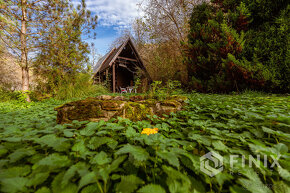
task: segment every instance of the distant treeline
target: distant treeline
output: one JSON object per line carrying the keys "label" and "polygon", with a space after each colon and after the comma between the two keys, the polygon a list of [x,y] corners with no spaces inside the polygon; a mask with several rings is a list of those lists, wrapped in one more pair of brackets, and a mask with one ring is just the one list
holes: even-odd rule
{"label": "distant treeline", "polygon": [[[153,80],[161,81],[165,84],[170,80],[177,80],[181,82],[183,87],[190,91],[228,93],[234,91],[242,91],[246,89],[259,90],[270,92],[289,93],[290,89],[290,70],[289,66],[290,56],[289,41],[290,9],[289,0],[265,0],[261,1],[245,0],[173,0],[169,1],[159,0],[147,0],[140,4],[144,17],[136,19],[133,25],[133,30],[128,31],[119,40],[123,40],[125,36],[132,35],[138,50]],[[85,82],[90,75],[90,66],[96,63],[90,61],[89,53],[94,50],[84,41],[84,37],[92,38],[94,30],[97,24],[97,16],[93,15],[87,8],[84,0],[76,8],[69,0],[51,1],[47,0],[35,1],[16,0],[0,1],[0,69],[3,73],[0,77],[0,87],[5,87],[10,76],[3,69],[11,69],[7,64],[16,66],[22,72],[17,74],[22,86],[23,93],[31,91],[31,78],[36,84],[34,90],[44,93],[55,95],[68,84],[79,89],[77,81]],[[9,62],[8,58],[13,58],[13,63]],[[93,59],[97,54],[91,53]],[[34,78],[29,77],[33,71]],[[17,73],[12,73],[14,77]]]}

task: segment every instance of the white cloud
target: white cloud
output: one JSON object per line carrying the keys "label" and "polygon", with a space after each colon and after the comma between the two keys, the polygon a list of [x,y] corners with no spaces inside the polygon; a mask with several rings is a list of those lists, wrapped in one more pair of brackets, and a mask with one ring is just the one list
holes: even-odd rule
{"label": "white cloud", "polygon": [[118,37],[116,36],[111,36],[109,37],[105,37],[93,39],[87,40],[87,41],[89,44],[94,43],[95,47],[97,48],[97,52],[101,54],[102,55],[106,54],[108,52],[112,42]]}
{"label": "white cloud", "polygon": [[98,21],[100,26],[117,26],[117,29],[124,29],[129,28],[136,17],[138,17],[142,16],[142,11],[140,11],[138,6],[137,4],[142,0],[87,0],[86,3],[89,10],[98,15],[99,20]]}

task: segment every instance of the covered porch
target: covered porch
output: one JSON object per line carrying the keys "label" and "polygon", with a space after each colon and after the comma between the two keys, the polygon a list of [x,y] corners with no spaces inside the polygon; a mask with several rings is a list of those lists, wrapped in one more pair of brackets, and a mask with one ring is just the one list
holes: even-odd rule
{"label": "covered porch", "polygon": [[113,49],[102,58],[98,62],[94,69],[94,83],[104,83],[110,88],[112,92],[121,92],[125,90],[128,92],[135,92],[134,87],[134,81],[138,78],[142,79],[142,84],[148,84],[151,80],[150,76],[144,66],[142,61],[135,48],[130,38],[117,48]]}

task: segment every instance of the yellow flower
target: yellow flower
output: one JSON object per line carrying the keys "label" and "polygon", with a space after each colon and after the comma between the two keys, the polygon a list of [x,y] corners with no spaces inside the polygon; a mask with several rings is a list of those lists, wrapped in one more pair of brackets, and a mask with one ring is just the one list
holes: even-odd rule
{"label": "yellow flower", "polygon": [[154,129],[148,128],[144,128],[141,133],[142,134],[148,134],[146,135],[154,134],[158,133],[158,128],[152,128]]}

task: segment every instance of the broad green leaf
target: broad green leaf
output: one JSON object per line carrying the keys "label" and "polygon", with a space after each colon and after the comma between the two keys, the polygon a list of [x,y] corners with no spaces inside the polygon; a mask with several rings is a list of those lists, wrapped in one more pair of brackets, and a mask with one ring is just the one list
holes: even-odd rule
{"label": "broad green leaf", "polygon": [[182,159],[180,159],[185,166],[195,172],[199,172],[200,170],[200,157],[192,154],[193,153],[186,153],[180,158]]}
{"label": "broad green leaf", "polygon": [[74,136],[74,133],[69,130],[64,130],[63,132],[65,137],[68,137],[69,138]]}
{"label": "broad green leaf", "polygon": [[172,152],[164,151],[157,151],[157,153],[156,154],[163,159],[167,161],[169,161],[167,162],[173,166],[178,167],[180,166],[177,154]]}
{"label": "broad green leaf", "polygon": [[110,172],[110,173],[117,169],[120,165],[121,164],[122,164],[127,157],[126,155],[122,155],[124,156],[120,156],[115,159],[107,168],[109,168]]}
{"label": "broad green leaf", "polygon": [[83,187],[87,185],[92,183],[96,183],[97,179],[96,174],[93,172],[91,172],[87,174],[82,177],[79,182],[78,189],[79,190]]}
{"label": "broad green leaf", "polygon": [[287,133],[287,134],[281,131],[276,131],[263,126],[262,125],[262,130],[267,133],[280,136],[286,137],[290,138],[290,134]]}
{"label": "broad green leaf", "polygon": [[2,148],[4,149],[0,149],[0,157],[1,157],[7,153],[8,151],[9,150]]}
{"label": "broad green leaf", "polygon": [[86,136],[91,136],[95,134],[97,129],[99,128],[99,123],[95,122],[92,122],[88,123],[86,127],[80,131],[80,134]]}
{"label": "broad green leaf", "polygon": [[129,127],[127,128],[125,133],[126,137],[130,138],[136,136],[137,134],[136,130],[132,127]]}
{"label": "broad green leaf", "polygon": [[91,184],[93,185],[89,185],[83,188],[81,192],[82,193],[102,193],[99,188],[97,184]]}
{"label": "broad green leaf", "polygon": [[35,192],[36,193],[51,193],[50,189],[46,187],[42,187]]}
{"label": "broad green leaf", "polygon": [[122,164],[127,157],[125,154],[124,156],[120,156],[115,159],[111,164],[106,166],[106,167],[96,171],[96,172],[101,178],[104,182],[107,182],[109,178],[111,173],[115,172],[119,168],[120,164]]}
{"label": "broad green leaf", "polygon": [[27,188],[25,187],[28,181],[28,179],[23,177],[14,177],[12,178],[5,178],[0,180],[1,187],[1,191],[4,192],[11,193],[22,192],[26,192],[27,190]]}
{"label": "broad green leaf", "polygon": [[10,162],[13,163],[27,156],[30,156],[36,153],[36,151],[34,149],[30,148],[20,148],[22,149],[18,149],[12,153],[8,156],[10,158]]}
{"label": "broad green leaf", "polygon": [[238,180],[238,184],[239,183],[247,190],[251,192],[258,193],[272,193],[272,192],[267,186],[260,182],[256,182],[248,179],[243,178],[239,178]]}
{"label": "broad green leaf", "polygon": [[23,140],[19,137],[7,137],[4,139],[2,139],[8,142],[16,142],[14,143],[19,142],[20,142]]}
{"label": "broad green leaf", "polygon": [[84,162],[78,162],[78,163],[74,165],[77,169],[78,174],[82,177],[83,176],[87,174],[88,172],[89,174],[89,167],[91,167]]}
{"label": "broad green leaf", "polygon": [[23,177],[27,175],[31,172],[31,167],[28,165],[24,165],[26,166],[16,166],[5,169],[1,169],[0,172],[0,180],[3,179],[11,178],[16,177]]}
{"label": "broad green leaf", "polygon": [[166,192],[160,185],[154,184],[149,184],[144,186],[138,190],[138,193],[166,193]]}
{"label": "broad green leaf", "polygon": [[215,149],[220,151],[227,152],[228,148],[225,144],[224,146],[224,143],[221,141],[214,141],[213,140],[212,145],[214,148]]}
{"label": "broad green leaf", "polygon": [[0,160],[0,170],[2,168],[9,163],[9,160],[7,159],[2,159],[4,160]]}
{"label": "broad green leaf", "polygon": [[91,159],[90,163],[93,164],[103,165],[111,162],[111,158],[109,158],[107,154],[105,152],[101,151],[101,152],[97,154],[94,158]]}
{"label": "broad green leaf", "polygon": [[64,187],[69,183],[70,179],[72,179],[75,175],[77,172],[77,167],[74,165],[70,167],[64,174],[63,179],[61,183],[61,186]]}
{"label": "broad green leaf", "polygon": [[229,181],[233,179],[234,178],[233,175],[223,172],[220,173],[215,176],[215,177],[220,187],[221,185],[221,188],[223,184],[227,181]]}
{"label": "broad green leaf", "polygon": [[273,147],[276,148],[277,152],[280,154],[284,154],[288,152],[288,148],[285,144],[281,143],[277,144]]}
{"label": "broad green leaf", "polygon": [[53,134],[49,135],[46,135],[40,138],[35,140],[37,144],[38,143],[44,146],[46,146],[45,145],[54,149],[57,151],[61,152],[66,151],[71,147],[71,145],[68,139],[57,137]]}
{"label": "broad green leaf", "polygon": [[140,185],[144,183],[140,178],[134,175],[131,175],[127,176],[123,176],[121,177],[121,181],[116,187],[116,192],[121,193],[131,193],[135,191],[139,186]]}
{"label": "broad green leaf", "polygon": [[107,137],[93,137],[89,142],[88,147],[93,150],[99,149],[98,148],[102,145],[107,144],[111,149],[115,149],[118,144],[119,143],[115,140],[111,138]]}
{"label": "broad green leaf", "polygon": [[166,180],[167,186],[168,186],[171,193],[180,193],[178,192],[190,193],[192,188],[190,179],[184,174],[170,167],[163,165],[162,168],[167,175],[168,176]]}
{"label": "broad green leaf", "polygon": [[278,167],[278,169],[277,169],[280,176],[285,180],[289,182],[290,182],[290,172],[289,171],[282,168],[283,167]]}
{"label": "broad green leaf", "polygon": [[64,188],[77,173],[82,177],[89,173],[89,167],[83,162],[78,162],[77,164],[73,165],[66,171],[65,171],[61,184],[62,188]]}
{"label": "broad green leaf", "polygon": [[105,127],[103,127],[103,129],[116,131],[119,130],[123,130],[124,128],[124,126],[116,124],[117,123],[107,123]]}
{"label": "broad green leaf", "polygon": [[275,193],[286,193],[290,192],[290,185],[287,185],[286,183],[282,181],[277,181],[279,182],[274,182],[273,187],[273,189]]}
{"label": "broad green leaf", "polygon": [[191,176],[188,177],[190,178],[193,190],[192,192],[197,193],[204,193],[206,192],[205,188],[206,190],[206,186],[204,186],[201,180],[197,180]]}
{"label": "broad green leaf", "polygon": [[125,154],[129,153],[131,155],[138,161],[145,161],[149,158],[149,154],[146,150],[139,146],[135,146],[128,144],[126,144],[126,145],[119,149],[115,154],[118,155]]}
{"label": "broad green leaf", "polygon": [[122,177],[121,176],[117,174],[114,174],[110,176],[112,180],[118,180]]}
{"label": "broad green leaf", "polygon": [[233,193],[249,193],[248,189],[247,191],[246,188],[235,185],[234,185],[230,187],[230,192]]}
{"label": "broad green leaf", "polygon": [[51,172],[45,172],[43,173],[36,173],[32,175],[29,179],[27,183],[27,186],[36,186],[41,184],[46,181],[46,179],[49,177],[50,173]]}
{"label": "broad green leaf", "polygon": [[61,184],[64,174],[64,172],[59,173],[57,176],[55,176],[51,185],[52,189],[52,192],[55,193],[77,193],[78,191],[77,185],[73,183],[69,183],[65,186],[63,186],[65,187],[61,186]]}
{"label": "broad green leaf", "polygon": [[85,144],[84,140],[81,140],[77,142],[73,145],[72,150],[72,151],[77,152],[77,156],[79,156],[83,158],[84,159],[86,159],[86,156],[90,155],[94,154],[93,153],[89,151]]}
{"label": "broad green leaf", "polygon": [[67,156],[61,155],[54,153],[42,159],[38,162],[35,164],[34,164],[32,168],[35,169],[40,166],[50,166],[52,168],[60,168],[69,166],[71,162],[68,158]]}
{"label": "broad green leaf", "polygon": [[203,144],[207,146],[211,146],[211,141],[212,141],[210,137],[206,136],[204,136],[197,134],[190,134],[189,139],[191,139],[199,143]]}

